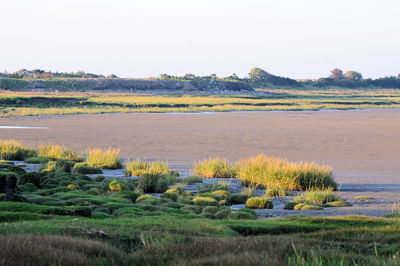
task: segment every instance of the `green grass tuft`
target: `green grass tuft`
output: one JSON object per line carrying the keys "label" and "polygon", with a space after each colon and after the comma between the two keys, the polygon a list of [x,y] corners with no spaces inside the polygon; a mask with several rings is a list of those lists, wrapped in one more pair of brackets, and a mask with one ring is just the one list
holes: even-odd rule
{"label": "green grass tuft", "polygon": [[146,175],[146,174],[155,175],[161,175],[168,174],[169,172],[169,168],[167,163],[161,161],[157,161],[150,163],[149,162],[138,159],[138,160],[130,162],[127,163],[126,169],[125,174],[126,172],[126,176],[137,176],[142,177]]}
{"label": "green grass tuft", "polygon": [[247,199],[246,204],[245,202],[246,208],[255,209],[271,209],[273,208],[273,204],[271,200],[269,198],[263,197],[254,197]]}
{"label": "green grass tuft", "polygon": [[213,159],[209,158],[211,159],[201,161],[193,165],[193,171],[194,175],[197,175],[206,178],[235,178],[237,174],[236,167],[230,165],[228,161],[225,159],[215,158]]}

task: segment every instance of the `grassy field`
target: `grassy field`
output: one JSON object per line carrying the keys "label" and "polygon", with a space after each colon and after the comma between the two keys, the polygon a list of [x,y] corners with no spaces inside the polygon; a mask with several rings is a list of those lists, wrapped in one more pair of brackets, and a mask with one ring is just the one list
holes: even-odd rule
{"label": "grassy field", "polygon": [[[393,212],[386,218],[376,218],[356,216],[318,218],[314,217],[298,216],[276,219],[258,220],[254,208],[272,209],[273,205],[268,197],[253,197],[252,189],[236,194],[231,194],[226,183],[202,184],[203,180],[197,177],[179,178],[177,173],[168,170],[168,165],[157,162],[153,165],[143,161],[131,162],[128,171],[143,171],[143,179],[108,179],[102,176],[91,178],[86,175],[98,168],[89,167],[90,151],[83,162],[74,152],[63,146],[42,146],[38,153],[14,141],[1,141],[0,158],[8,157],[28,161],[35,161],[43,165],[38,172],[25,172],[24,167],[5,160],[0,161],[0,265],[253,265],[400,265],[400,224],[398,207],[394,205]],[[295,198],[290,209],[313,210],[344,204],[332,189],[306,191]],[[96,150],[95,159],[104,168],[109,168],[119,161],[117,150]],[[188,184],[197,184],[197,195],[186,189]],[[231,205],[246,203],[246,207],[238,210],[230,209]],[[160,199],[147,193],[160,193]],[[286,192],[271,192],[271,196]],[[51,157],[28,157],[38,155]]]}
{"label": "grassy field", "polygon": [[109,93],[107,94],[70,92],[56,93],[20,92],[0,91],[0,117],[66,114],[91,114],[117,112],[214,112],[241,111],[286,111],[309,110],[336,109],[388,108],[400,108],[400,91],[396,90],[305,90],[282,89],[264,90],[265,96],[247,95],[248,96],[221,95],[202,96],[184,95],[164,95],[144,95]]}

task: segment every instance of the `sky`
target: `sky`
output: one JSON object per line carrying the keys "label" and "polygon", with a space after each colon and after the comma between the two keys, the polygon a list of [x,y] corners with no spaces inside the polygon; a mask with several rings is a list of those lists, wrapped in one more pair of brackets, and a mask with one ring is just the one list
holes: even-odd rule
{"label": "sky", "polygon": [[316,78],[328,76],[333,68],[360,71],[364,77],[374,78],[400,74],[400,0],[394,0],[195,0],[114,0],[110,1],[96,0],[0,0],[0,71],[14,72],[22,68],[31,69],[37,68],[61,72],[82,71],[107,75],[112,73],[122,77],[155,77],[163,73],[182,75],[189,73],[200,75],[216,74],[222,78],[235,73],[244,78],[252,67],[259,67],[273,74],[293,78]]}

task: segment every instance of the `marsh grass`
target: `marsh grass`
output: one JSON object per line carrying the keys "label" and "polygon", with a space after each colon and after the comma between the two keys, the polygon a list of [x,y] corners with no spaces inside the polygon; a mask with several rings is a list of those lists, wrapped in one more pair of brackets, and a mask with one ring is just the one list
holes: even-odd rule
{"label": "marsh grass", "polygon": [[294,201],[300,203],[305,203],[324,204],[338,201],[341,199],[339,197],[335,195],[332,188],[327,188],[329,189],[319,190],[312,190],[306,191],[301,195],[294,198]]}
{"label": "marsh grass", "polygon": [[333,178],[333,174],[332,169],[328,166],[323,165],[321,166],[313,162],[311,163],[303,162],[293,163],[286,160],[272,157],[266,157],[263,153],[254,157],[239,161],[238,166],[238,178],[250,185],[260,185],[268,187],[275,187],[292,190],[305,190],[311,188],[331,188],[336,189],[336,184]]}
{"label": "marsh grass", "polygon": [[32,149],[26,147],[22,145],[22,143],[12,139],[8,139],[10,140],[0,140],[0,159],[3,160],[24,160],[25,158],[32,157],[36,156],[36,151]]}
{"label": "marsh grass", "polygon": [[292,194],[292,192],[290,190],[282,188],[276,187],[268,187],[266,190],[265,195],[269,197],[278,197],[291,196]]}
{"label": "marsh grass", "polygon": [[164,175],[169,173],[170,171],[169,170],[168,163],[160,161],[148,162],[141,159],[136,159],[138,160],[132,161],[127,163],[126,170],[125,172],[126,176],[137,176],[142,177],[147,174],[154,175]]}
{"label": "marsh grass", "polygon": [[273,204],[271,200],[269,198],[265,197],[252,197],[248,199],[247,200],[245,204],[246,208],[257,209],[271,209],[273,208]]}
{"label": "marsh grass", "polygon": [[369,196],[355,196],[354,199],[364,201],[375,199],[373,197]]}
{"label": "marsh grass", "polygon": [[122,164],[119,157],[120,150],[118,149],[114,149],[110,148],[105,150],[101,149],[89,149],[87,152],[86,161],[88,166],[91,167],[103,169],[120,169],[122,168]]}
{"label": "marsh grass", "polygon": [[400,218],[400,203],[394,203],[392,208],[392,212],[390,214],[386,214],[385,217],[390,218]]}
{"label": "marsh grass", "polygon": [[201,161],[194,164],[193,167],[193,174],[199,176],[206,178],[235,178],[237,175],[237,170],[235,166],[231,166],[229,162],[225,159],[217,158],[212,159],[210,158],[211,159]]}
{"label": "marsh grass", "polygon": [[127,263],[127,254],[120,249],[104,242],[67,236],[45,235],[2,235],[0,238],[0,264],[3,265],[98,265],[105,264],[103,265],[122,264]]}
{"label": "marsh grass", "polygon": [[62,145],[50,144],[46,144],[42,145],[39,145],[39,157],[41,157],[59,160],[60,159],[64,160],[77,161],[83,161],[83,156],[77,154],[68,148]]}

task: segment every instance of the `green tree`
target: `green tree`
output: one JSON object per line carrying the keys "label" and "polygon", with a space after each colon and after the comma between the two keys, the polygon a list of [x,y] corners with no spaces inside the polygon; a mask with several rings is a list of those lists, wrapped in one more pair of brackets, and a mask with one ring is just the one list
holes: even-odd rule
{"label": "green tree", "polygon": [[346,72],[345,72],[344,76],[346,77],[344,78],[351,80],[358,81],[362,80],[362,74],[358,72],[351,70]]}
{"label": "green tree", "polygon": [[260,81],[264,81],[268,80],[268,78],[272,75],[270,74],[264,70],[260,68],[256,67],[254,68],[252,68],[249,73],[249,80],[255,82]]}
{"label": "green tree", "polygon": [[332,70],[331,69],[331,73],[330,78],[336,80],[342,80],[344,78],[343,71],[341,69],[337,68],[336,68]]}

